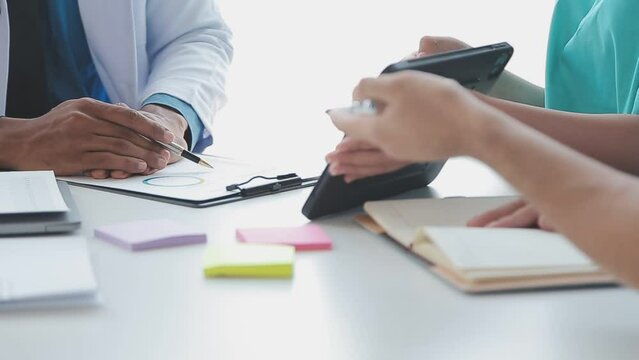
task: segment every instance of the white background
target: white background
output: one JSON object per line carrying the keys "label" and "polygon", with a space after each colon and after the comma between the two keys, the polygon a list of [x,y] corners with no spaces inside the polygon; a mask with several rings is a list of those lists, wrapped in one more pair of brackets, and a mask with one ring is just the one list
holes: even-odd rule
{"label": "white background", "polygon": [[[93,360],[146,359],[498,359],[636,359],[639,352],[637,291],[628,289],[591,289],[469,296],[453,289],[430,273],[418,258],[410,256],[390,241],[373,235],[353,224],[350,214],[318,222],[334,241],[334,251],[296,254],[295,277],[284,280],[236,279],[207,279],[202,276],[201,259],[204,244],[134,254],[93,238],[94,227],[126,221],[169,217],[206,231],[211,243],[233,242],[236,228],[298,225],[306,222],[299,210],[310,188],[207,209],[191,209],[76,187],[71,189],[84,219],[82,233],[86,235],[104,304],[96,308],[0,313],[0,359],[89,359]],[[364,76],[375,76],[383,67],[415,49],[422,34],[450,34],[476,45],[508,40],[516,49],[509,69],[539,84],[543,83],[545,44],[553,1],[420,1],[398,0],[379,3],[372,0],[265,1],[223,0],[223,13],[235,32],[236,56],[229,79],[229,105],[216,119],[216,145],[210,150],[252,158],[278,155],[286,161],[299,161],[322,165],[322,154],[332,148],[340,137],[323,112],[326,108],[349,104],[351,88]],[[438,179],[436,190],[443,196],[501,194],[505,189],[473,164],[447,168]]]}
{"label": "white background", "polygon": [[507,41],[516,49],[508,69],[541,86],[544,82],[546,43],[554,1],[456,0],[401,0],[385,1],[363,0],[322,0],[318,1],[290,0],[220,0],[223,15],[234,32],[235,56],[228,79],[228,103],[215,120],[215,144],[207,152],[282,163],[307,164],[319,172],[323,164],[323,156],[337,144],[341,136],[324,113],[326,109],[350,104],[351,91],[361,78],[375,76],[387,65],[416,50],[422,35],[443,35],[456,37],[474,46]]}

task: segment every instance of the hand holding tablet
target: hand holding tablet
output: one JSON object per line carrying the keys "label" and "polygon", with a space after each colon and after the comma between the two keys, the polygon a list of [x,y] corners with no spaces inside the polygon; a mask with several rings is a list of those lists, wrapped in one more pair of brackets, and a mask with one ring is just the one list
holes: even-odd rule
{"label": "hand holding tablet", "polygon": [[[423,164],[413,164],[391,173],[379,175],[349,183],[345,182],[343,176],[331,176],[326,168],[301,211],[307,218],[312,219],[359,206],[366,201],[386,198],[414,189],[427,186],[437,176],[446,160]],[[453,79],[468,89],[488,93],[503,71],[513,53],[513,48],[506,42],[486,46],[442,53],[431,56],[403,61],[391,65],[383,70],[382,75],[406,70],[422,71]],[[331,111],[345,111],[357,115],[374,115],[384,104],[375,104],[375,99],[364,99],[347,108],[336,109]]]}

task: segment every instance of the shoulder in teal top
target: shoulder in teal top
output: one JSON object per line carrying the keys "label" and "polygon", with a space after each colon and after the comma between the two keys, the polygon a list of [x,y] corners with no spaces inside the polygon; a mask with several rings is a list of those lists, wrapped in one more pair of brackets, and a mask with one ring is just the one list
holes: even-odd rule
{"label": "shoulder in teal top", "polygon": [[558,0],[554,12],[548,46],[546,78],[546,108],[583,113],[604,113],[639,114],[639,99],[637,91],[639,87],[639,0]]}

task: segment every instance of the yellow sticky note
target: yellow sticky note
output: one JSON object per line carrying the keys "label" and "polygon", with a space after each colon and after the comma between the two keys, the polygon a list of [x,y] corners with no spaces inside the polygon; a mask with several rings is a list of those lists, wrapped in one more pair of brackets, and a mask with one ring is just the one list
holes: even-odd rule
{"label": "yellow sticky note", "polygon": [[294,247],[286,245],[266,245],[244,244],[230,244],[228,245],[212,245],[206,248],[203,261],[204,263],[204,274],[208,277],[222,276],[235,277],[291,277],[293,272],[293,265],[295,252]]}

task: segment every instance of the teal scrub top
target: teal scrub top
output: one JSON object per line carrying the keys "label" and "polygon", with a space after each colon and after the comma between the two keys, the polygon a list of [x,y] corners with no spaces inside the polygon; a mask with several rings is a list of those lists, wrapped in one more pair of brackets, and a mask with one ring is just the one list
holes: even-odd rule
{"label": "teal scrub top", "polygon": [[583,113],[602,114],[606,113],[627,114],[639,114],[639,99],[637,90],[639,86],[639,0],[558,0],[554,11],[548,46],[546,78],[546,108]]}

